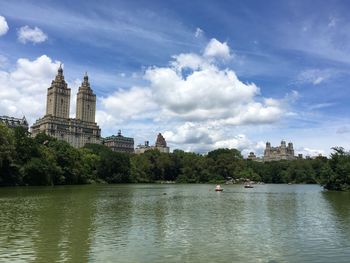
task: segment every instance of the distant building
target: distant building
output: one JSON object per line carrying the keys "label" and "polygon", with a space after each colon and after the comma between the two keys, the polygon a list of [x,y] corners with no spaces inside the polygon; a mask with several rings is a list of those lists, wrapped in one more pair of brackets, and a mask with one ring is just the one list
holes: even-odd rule
{"label": "distant building", "polygon": [[141,144],[137,145],[137,147],[135,149],[135,153],[137,154],[141,154],[148,150],[150,150],[153,148],[149,145],[149,141],[145,141],[143,145]]}
{"label": "distant building", "polygon": [[111,149],[116,152],[120,152],[133,153],[134,151],[134,139],[129,137],[122,136],[120,129],[117,136],[113,135],[105,138],[103,141],[104,145],[105,145]]}
{"label": "distant building", "polygon": [[159,133],[156,140],[155,146],[151,146],[149,145],[149,141],[145,141],[145,144],[143,145],[138,145],[135,151],[136,154],[140,154],[143,153],[148,150],[152,150],[157,149],[159,152],[164,153],[169,153],[170,150],[169,147],[168,147],[165,139],[161,133]]}
{"label": "distant building", "polygon": [[21,118],[23,119],[12,117],[4,116],[0,116],[0,122],[7,126],[7,127],[11,128],[22,127],[27,130],[29,129],[28,123],[25,117]]}
{"label": "distant building", "polygon": [[257,158],[255,154],[253,153],[255,152],[250,152],[247,158],[247,159],[252,160],[256,160]]}
{"label": "distant building", "polygon": [[32,135],[35,136],[40,133],[43,132],[60,140],[66,141],[76,148],[82,147],[87,143],[101,144],[100,136],[101,130],[95,121],[96,103],[96,96],[90,86],[87,74],[85,74],[84,79],[80,87],[77,95],[76,112],[76,118],[69,118],[70,104],[70,96],[71,91],[64,79],[62,66],[60,66],[57,74],[47,91],[47,98],[46,115],[35,122],[31,128]]}
{"label": "distant building", "polygon": [[264,153],[263,161],[266,162],[270,161],[289,160],[293,160],[297,158],[294,155],[293,143],[289,142],[287,147],[285,140],[284,142],[282,139],[280,146],[276,147],[271,147],[270,141],[266,143],[266,147]]}
{"label": "distant building", "polygon": [[165,139],[161,133],[160,132],[157,136],[156,142],[154,148],[158,150],[162,153],[169,153],[169,147],[168,147]]}

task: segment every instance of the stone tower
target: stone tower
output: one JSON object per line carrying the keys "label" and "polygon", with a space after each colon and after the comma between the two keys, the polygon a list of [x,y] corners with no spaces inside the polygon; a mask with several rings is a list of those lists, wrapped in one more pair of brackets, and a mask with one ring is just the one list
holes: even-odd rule
{"label": "stone tower", "polygon": [[93,123],[95,122],[96,100],[96,95],[95,95],[90,87],[90,82],[89,84],[87,73],[85,73],[84,79],[81,85],[77,94],[76,113],[76,119],[88,122],[92,122]]}
{"label": "stone tower", "polygon": [[288,144],[288,152],[291,153],[289,154],[294,156],[295,153],[294,152],[293,144],[294,143],[290,142]]}
{"label": "stone tower", "polygon": [[286,142],[283,140],[281,141],[280,150],[280,154],[283,155],[283,156],[287,154]]}
{"label": "stone tower", "polygon": [[266,147],[264,151],[264,156],[270,157],[268,156],[270,156],[271,148],[271,143],[270,142],[266,142]]}
{"label": "stone tower", "polygon": [[64,118],[69,119],[70,101],[70,94],[71,90],[67,86],[67,84],[64,79],[62,66],[60,65],[59,70],[58,68],[58,73],[55,78],[52,82],[50,88],[48,88],[47,96],[47,100],[46,115],[50,115],[54,117]]}
{"label": "stone tower", "polygon": [[161,133],[159,133],[156,140],[155,147],[167,147],[167,144],[164,137],[163,137]]}

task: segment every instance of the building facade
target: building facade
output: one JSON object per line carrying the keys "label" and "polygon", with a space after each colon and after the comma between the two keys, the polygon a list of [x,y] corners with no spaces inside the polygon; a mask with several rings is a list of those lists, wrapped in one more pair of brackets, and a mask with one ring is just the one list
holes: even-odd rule
{"label": "building facade", "polygon": [[96,96],[91,89],[87,74],[85,74],[84,79],[80,87],[77,95],[76,118],[69,118],[70,100],[71,91],[64,79],[63,70],[61,65],[58,70],[58,73],[48,89],[47,96],[46,112],[45,116],[39,119],[32,125],[31,130],[33,137],[42,132],[43,132],[60,140],[66,141],[73,146],[77,148],[82,147],[87,143],[101,144],[101,131],[96,122],[95,123],[96,101]]}
{"label": "building facade", "polygon": [[145,141],[145,144],[143,145],[138,145],[135,151],[136,154],[140,154],[143,153],[148,150],[155,150],[155,149],[162,153],[168,153],[170,152],[170,148],[168,147],[165,139],[161,133],[158,133],[156,141],[155,146],[151,146],[149,145],[149,141]]}
{"label": "building facade", "polygon": [[255,152],[250,152],[247,158],[249,160],[253,160],[254,162],[257,158],[255,154],[253,153]]}
{"label": "building facade", "polygon": [[113,151],[118,152],[133,153],[134,151],[134,139],[129,137],[126,137],[122,135],[120,129],[117,136],[113,135],[105,138],[103,141],[103,143]]}
{"label": "building facade", "polygon": [[294,152],[293,143],[289,142],[287,147],[285,140],[284,142],[282,139],[280,146],[275,147],[271,147],[270,141],[266,143],[266,148],[265,148],[263,160],[264,162],[269,161],[289,160],[293,160],[296,159]]}
{"label": "building facade", "polygon": [[2,123],[8,127],[11,128],[21,127],[27,130],[29,129],[28,123],[25,117],[21,118],[23,119],[13,117],[5,116],[0,116],[0,123]]}

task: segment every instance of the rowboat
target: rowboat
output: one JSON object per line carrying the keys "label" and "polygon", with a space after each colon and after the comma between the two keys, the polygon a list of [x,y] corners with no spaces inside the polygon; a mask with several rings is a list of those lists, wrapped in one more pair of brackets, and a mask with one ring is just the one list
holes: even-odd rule
{"label": "rowboat", "polygon": [[222,189],[220,185],[216,185],[215,191],[219,192],[223,191],[223,187]]}

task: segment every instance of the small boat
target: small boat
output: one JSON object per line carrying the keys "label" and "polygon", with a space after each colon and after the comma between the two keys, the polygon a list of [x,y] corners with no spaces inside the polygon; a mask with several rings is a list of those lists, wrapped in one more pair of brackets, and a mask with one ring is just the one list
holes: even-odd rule
{"label": "small boat", "polygon": [[222,189],[220,185],[216,185],[215,191],[219,192],[223,191],[223,187]]}
{"label": "small boat", "polygon": [[250,184],[246,184],[245,186],[244,184],[244,188],[255,188]]}

